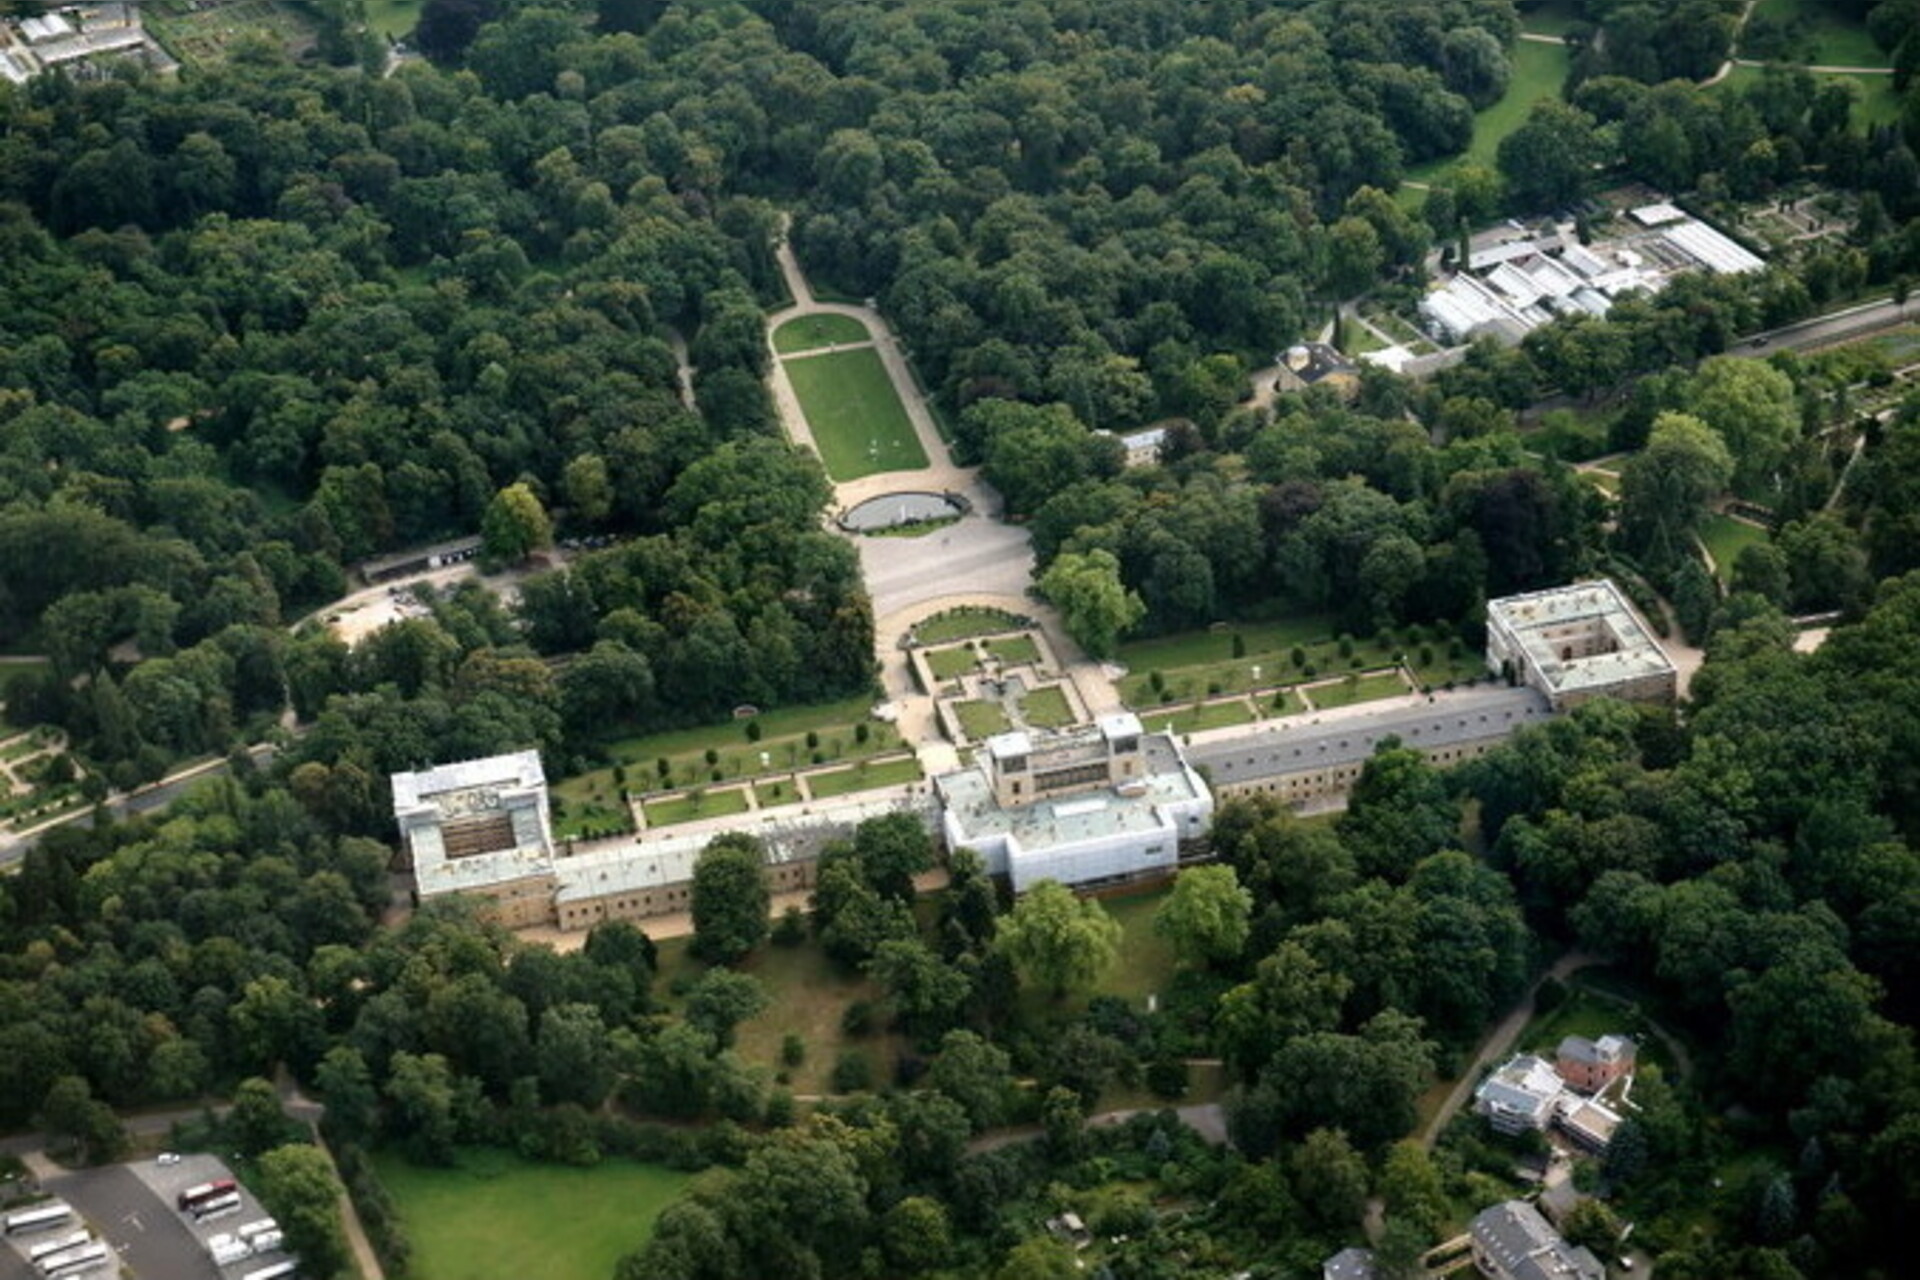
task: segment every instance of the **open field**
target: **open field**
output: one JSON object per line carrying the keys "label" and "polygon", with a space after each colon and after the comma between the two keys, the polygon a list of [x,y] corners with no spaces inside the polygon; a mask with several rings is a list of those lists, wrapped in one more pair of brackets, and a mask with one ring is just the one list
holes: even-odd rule
{"label": "open field", "polygon": [[416,1280],[495,1280],[503,1276],[538,1276],[545,1280],[607,1280],[620,1257],[640,1247],[659,1214],[685,1188],[689,1175],[623,1160],[610,1160],[590,1169],[533,1163],[497,1149],[462,1149],[453,1168],[419,1168],[390,1153],[376,1157],[379,1174],[397,1206],[414,1249],[409,1274]]}
{"label": "open field", "polygon": [[1408,170],[1408,179],[1444,186],[1449,170],[1464,162],[1493,168],[1500,142],[1524,123],[1534,102],[1558,96],[1570,70],[1570,56],[1566,46],[1518,40],[1508,52],[1513,70],[1507,91],[1500,100],[1476,114],[1471,144],[1462,156],[1431,161]]}
{"label": "open field", "polygon": [[776,351],[783,354],[815,350],[836,345],[871,341],[871,334],[862,322],[850,316],[829,313],[797,317],[782,324],[774,331],[773,340]]}
{"label": "open field", "polygon": [[1724,584],[1730,583],[1735,562],[1740,553],[1748,546],[1766,543],[1769,537],[1767,530],[1725,515],[1716,514],[1710,517],[1702,530],[1702,538],[1714,560],[1719,580]]}
{"label": "open field", "polygon": [[835,481],[846,481],[881,472],[921,470],[928,468],[928,459],[877,352],[869,347],[787,360],[784,366],[828,473]]}
{"label": "open field", "polygon": [[[1815,65],[1881,67],[1890,65],[1889,57],[1872,39],[1863,23],[1849,20],[1810,0],[1759,0],[1753,12],[1753,20],[1766,18],[1803,23],[1809,38],[1791,53],[1793,60]],[[1752,56],[1742,49],[1742,56]]]}
{"label": "open field", "polygon": [[824,799],[864,790],[901,785],[920,780],[923,772],[916,758],[909,757],[811,775],[806,781],[814,798]]}

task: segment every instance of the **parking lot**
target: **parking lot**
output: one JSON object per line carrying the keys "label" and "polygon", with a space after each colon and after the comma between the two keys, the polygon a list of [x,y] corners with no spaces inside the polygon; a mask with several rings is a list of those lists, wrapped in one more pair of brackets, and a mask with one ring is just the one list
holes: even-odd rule
{"label": "parking lot", "polygon": [[[82,1170],[43,1181],[43,1190],[70,1203],[87,1225],[116,1251],[125,1273],[154,1280],[238,1280],[244,1274],[285,1258],[284,1254],[250,1258],[224,1268],[215,1267],[205,1244],[209,1238],[270,1215],[243,1184],[240,1210],[201,1224],[176,1209],[177,1194],[187,1187],[233,1176],[222,1161],[212,1155],[188,1154],[163,1167],[151,1159],[97,1169]],[[38,1280],[37,1272],[26,1262],[25,1249],[39,1237],[10,1238],[0,1250],[0,1280]]]}

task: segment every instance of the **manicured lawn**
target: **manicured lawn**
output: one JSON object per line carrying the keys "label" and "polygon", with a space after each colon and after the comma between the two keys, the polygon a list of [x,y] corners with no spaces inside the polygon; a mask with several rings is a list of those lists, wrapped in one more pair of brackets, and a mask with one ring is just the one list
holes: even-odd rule
{"label": "manicured lawn", "polygon": [[1008,730],[1010,725],[1003,708],[996,703],[983,701],[970,701],[960,703],[954,708],[962,729],[969,738],[977,741]]}
{"label": "manicured lawn", "polygon": [[1803,47],[1794,51],[1791,60],[1816,65],[1883,67],[1891,65],[1888,55],[1874,42],[1863,23],[1849,20],[1813,0],[1759,0],[1753,15],[1755,20],[1764,17],[1788,21],[1799,20],[1807,25],[1809,36]]}
{"label": "manicured lawn", "polygon": [[924,645],[932,645],[1019,629],[1022,624],[1012,615],[998,608],[962,607],[918,624],[914,629],[917,640]]}
{"label": "manicured lawn", "polygon": [[808,785],[815,798],[828,798],[864,790],[903,785],[920,779],[924,775],[916,758],[907,757],[809,776]]}
{"label": "manicured lawn", "polygon": [[835,345],[871,341],[871,334],[862,322],[852,317],[834,314],[822,314],[798,317],[783,324],[773,332],[773,341],[776,351],[783,354],[815,350]]}
{"label": "manicured lawn", "polygon": [[987,644],[988,651],[1004,665],[1009,666],[1037,663],[1041,656],[1033,637],[1023,634],[990,640]]}
{"label": "manicured lawn", "polygon": [[1141,713],[1142,724],[1150,729],[1163,728],[1170,725],[1172,732],[1179,734],[1248,723],[1255,719],[1254,712],[1245,700],[1236,698],[1219,702],[1182,706],[1178,710],[1162,707]]}
{"label": "manicured lawn", "polygon": [[701,819],[728,816],[745,812],[749,808],[746,790],[743,786],[708,791],[697,797],[691,794],[647,803],[643,806],[650,827],[666,826]]}
{"label": "manicured lawn", "polygon": [[398,38],[409,34],[418,23],[422,0],[365,0],[365,10],[369,28],[382,35]]}
{"label": "manicured lawn", "polygon": [[1407,176],[1415,181],[1445,184],[1448,171],[1463,161],[1493,168],[1500,142],[1524,123],[1534,102],[1559,96],[1570,69],[1570,55],[1566,46],[1518,40],[1509,50],[1512,72],[1508,88],[1502,99],[1476,114],[1471,144],[1462,156],[1431,161],[1409,170]]}
{"label": "manicured lawn", "polygon": [[553,831],[556,839],[576,838],[632,829],[631,818],[617,786],[612,783],[610,771],[599,772],[565,780],[552,788],[554,802]]}
{"label": "manicured lawn", "polygon": [[1232,658],[1234,637],[1240,637],[1248,658],[1330,638],[1337,628],[1334,619],[1326,615],[1309,615],[1277,621],[1235,624],[1215,630],[1192,631],[1122,644],[1118,657],[1134,672],[1144,672],[1154,667],[1173,668],[1226,661]]}
{"label": "manicured lawn", "polygon": [[881,472],[925,469],[929,462],[877,352],[869,347],[855,350],[790,359],[784,365],[829,476],[839,482]]}
{"label": "manicured lawn", "polygon": [[1747,546],[1762,544],[1768,541],[1769,535],[1766,530],[1725,515],[1712,515],[1702,529],[1702,538],[1714,560],[1718,577],[1723,584],[1730,583],[1735,563],[1739,555]]}
{"label": "manicured lawn", "polygon": [[971,646],[962,645],[932,651],[926,655],[929,668],[935,678],[942,681],[954,679],[973,671],[977,665],[977,656]]}
{"label": "manicured lawn", "polygon": [[1072,724],[1076,719],[1068,699],[1058,686],[1046,686],[1027,694],[1021,698],[1021,711],[1029,724],[1037,728],[1057,728]]}
{"label": "manicured lawn", "polygon": [[800,798],[795,783],[790,780],[778,780],[755,784],[753,789],[758,805],[765,808],[794,803]]}
{"label": "manicured lawn", "polygon": [[413,1247],[410,1275],[415,1280],[495,1280],[509,1276],[537,1276],[544,1280],[607,1280],[621,1257],[644,1244],[659,1213],[682,1192],[690,1175],[618,1159],[587,1169],[533,1163],[497,1149],[463,1149],[452,1168],[420,1168],[391,1153],[376,1157],[379,1174],[399,1210]]}
{"label": "manicured lawn", "polygon": [[1396,696],[1408,692],[1407,685],[1397,673],[1378,673],[1316,686],[1307,691],[1307,695],[1317,708],[1334,708]]}
{"label": "manicured lawn", "polygon": [[[626,768],[628,788],[638,793],[711,783],[712,770],[718,768],[725,780],[779,773],[810,763],[817,750],[823,763],[842,758],[857,758],[897,748],[899,739],[890,725],[869,719],[870,698],[860,696],[835,702],[770,710],[754,718],[615,740],[608,745],[608,754]],[[582,776],[590,784],[604,788],[611,784],[611,770],[597,770]],[[757,722],[762,732],[759,742],[749,740],[747,724]],[[857,742],[857,725],[867,725],[867,742]],[[657,771],[660,758],[668,760],[668,772],[664,777]],[[814,733],[818,746],[808,747],[806,734]],[[708,764],[705,753],[713,750],[717,762]],[[765,767],[759,762],[762,752],[768,757]]]}

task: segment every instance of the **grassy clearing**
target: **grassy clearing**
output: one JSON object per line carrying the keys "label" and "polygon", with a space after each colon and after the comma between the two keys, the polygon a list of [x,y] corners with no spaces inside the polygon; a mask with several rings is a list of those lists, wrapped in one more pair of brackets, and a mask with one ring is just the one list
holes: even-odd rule
{"label": "grassy clearing", "polygon": [[870,347],[786,361],[785,368],[829,476],[840,482],[882,472],[927,469],[928,459],[877,352]]}
{"label": "grassy clearing", "polygon": [[1039,648],[1031,636],[1022,634],[989,640],[986,647],[989,653],[1004,665],[1011,666],[1037,663],[1040,659]]}
{"label": "grassy clearing", "polygon": [[1290,647],[1332,638],[1336,625],[1331,615],[1308,615],[1276,621],[1236,624],[1216,629],[1187,632],[1122,644],[1118,658],[1136,672],[1158,667],[1175,668],[1222,662],[1233,657],[1235,637],[1239,637],[1245,656],[1253,660],[1266,653],[1282,652]]}
{"label": "grassy clearing", "polygon": [[914,629],[918,642],[923,645],[932,645],[1020,629],[1022,623],[1004,610],[976,607],[962,607],[918,624]]}
{"label": "grassy clearing", "polygon": [[1021,713],[1030,725],[1037,728],[1060,728],[1075,723],[1077,718],[1064,692],[1058,686],[1048,686],[1030,692],[1021,698]]}
{"label": "grassy clearing", "polygon": [[[761,946],[735,967],[761,981],[771,999],[767,1010],[737,1028],[735,1048],[745,1062],[787,1077],[784,1083],[798,1094],[825,1094],[835,1059],[843,1050],[856,1048],[869,1052],[877,1069],[875,1080],[887,1079],[886,1069],[904,1042],[888,1035],[846,1036],[840,1027],[848,1004],[881,999],[880,988],[860,975],[843,970],[826,957],[815,942],[809,940],[796,947]],[[665,993],[705,971],[704,966],[686,954],[689,938],[675,938],[659,942],[660,979],[654,990]],[[781,1058],[782,1042],[789,1033],[800,1037],[806,1054],[798,1067],[786,1067]]]}
{"label": "grassy clearing", "polygon": [[1529,33],[1564,36],[1580,18],[1578,0],[1541,0],[1543,2],[1519,8],[1522,30]]}
{"label": "grassy clearing", "polygon": [[816,799],[825,799],[864,790],[904,785],[921,779],[924,775],[917,758],[907,757],[856,766],[852,768],[811,775],[807,778],[809,789]]}
{"label": "grassy clearing", "polygon": [[1752,15],[1755,20],[1764,18],[1801,24],[1808,35],[1805,42],[1794,54],[1795,60],[1814,65],[1885,67],[1891,65],[1888,56],[1872,39],[1863,23],[1849,20],[1813,0],[1759,0]]}
{"label": "grassy clearing", "polygon": [[[1118,685],[1125,703],[1143,714],[1212,696],[1289,685],[1338,673],[1383,668],[1403,659],[1423,684],[1437,686],[1474,679],[1485,671],[1479,655],[1451,639],[1429,639],[1426,634],[1350,640],[1343,654],[1330,618],[1313,616],[1279,623],[1250,624],[1214,631],[1186,633],[1123,646],[1120,657],[1132,670]],[[1235,635],[1241,640],[1242,657],[1232,657]]]}
{"label": "grassy clearing", "polygon": [[614,831],[631,830],[632,822],[619,786],[612,779],[611,771],[599,771],[565,780],[553,786],[553,831],[556,839],[582,838]]}
{"label": "grassy clearing", "polygon": [[1770,539],[1766,530],[1725,515],[1716,514],[1710,517],[1702,531],[1702,538],[1714,560],[1718,578],[1724,584],[1730,583],[1735,563],[1740,553],[1748,546],[1762,544]]}
{"label": "grassy clearing", "polygon": [[1534,102],[1559,96],[1570,69],[1570,55],[1566,46],[1519,40],[1509,50],[1512,72],[1507,91],[1499,101],[1476,114],[1471,142],[1466,152],[1458,157],[1431,161],[1409,170],[1407,176],[1413,180],[1444,185],[1451,170],[1462,162],[1494,167],[1500,142],[1523,125]]}
{"label": "grassy clearing", "polygon": [[1143,1003],[1148,995],[1164,992],[1175,967],[1175,957],[1169,942],[1151,928],[1153,915],[1170,894],[1170,888],[1163,887],[1149,892],[1104,899],[1101,904],[1123,929],[1118,961],[1100,985],[1100,993],[1113,995],[1135,1003]]}
{"label": "grassy clearing", "polygon": [[935,679],[942,681],[955,679],[973,671],[978,664],[977,656],[971,646],[962,645],[931,651],[926,656],[929,668]]}
{"label": "grassy clearing", "polygon": [[[1856,128],[1897,123],[1903,115],[1903,101],[1893,85],[1893,76],[1830,74],[1815,74],[1819,82],[1844,81],[1854,85],[1858,91],[1851,115],[1851,122]],[[1757,85],[1764,74],[1764,69],[1756,67],[1735,67],[1725,78],[1709,88],[1707,92],[1733,92]]]}
{"label": "grassy clearing", "polygon": [[701,819],[729,816],[745,812],[749,809],[748,788],[733,787],[645,803],[643,807],[649,827],[662,827]]}
{"label": "grassy clearing", "polygon": [[977,741],[1007,731],[1011,726],[1003,708],[998,703],[983,701],[967,701],[956,705],[955,712],[964,733],[971,739]]}
{"label": "grassy clearing", "polygon": [[379,34],[392,38],[399,38],[408,35],[417,25],[423,0],[365,0],[365,10],[369,28]]}
{"label": "grassy clearing", "polygon": [[779,326],[773,333],[773,341],[776,351],[783,354],[815,350],[836,345],[871,341],[871,334],[862,322],[852,317],[835,314],[821,314],[798,317]]}
{"label": "grassy clearing", "polygon": [[420,1168],[390,1153],[375,1157],[380,1176],[395,1201],[414,1249],[409,1274],[417,1280],[493,1280],[501,1276],[539,1276],[546,1280],[606,1280],[620,1258],[645,1242],[658,1215],[684,1189],[690,1175],[622,1160],[610,1160],[590,1169],[536,1164],[496,1149],[463,1149],[452,1168]]}
{"label": "grassy clearing", "polygon": [[1307,691],[1307,695],[1318,709],[1335,708],[1391,697],[1407,693],[1407,686],[1397,673],[1379,673],[1370,675],[1352,676],[1332,684],[1316,686]]}

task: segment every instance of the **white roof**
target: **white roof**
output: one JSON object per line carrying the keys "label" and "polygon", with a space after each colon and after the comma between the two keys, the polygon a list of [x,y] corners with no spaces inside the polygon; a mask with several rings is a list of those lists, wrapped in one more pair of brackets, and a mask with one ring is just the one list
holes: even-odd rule
{"label": "white roof", "polygon": [[448,792],[491,786],[538,787],[546,783],[538,751],[528,751],[439,765],[426,770],[393,774],[391,780],[396,810],[415,807],[428,797]]}
{"label": "white roof", "polygon": [[1646,227],[1659,226],[1686,220],[1689,216],[1670,202],[1659,202],[1632,209],[1629,216],[1635,221]]}
{"label": "white roof", "polygon": [[1026,732],[1012,731],[987,738],[985,745],[989,754],[996,760],[1006,759],[1030,755],[1032,751],[1032,740]]}
{"label": "white roof", "polygon": [[1585,246],[1577,242],[1569,242],[1565,247],[1561,256],[1562,263],[1581,275],[1590,277],[1603,273],[1609,269],[1605,260]]}
{"label": "white roof", "polygon": [[1764,262],[1742,246],[1704,223],[1689,221],[1665,229],[1663,235],[1667,241],[1704,267],[1717,272],[1736,274],[1757,271],[1764,268]]}

